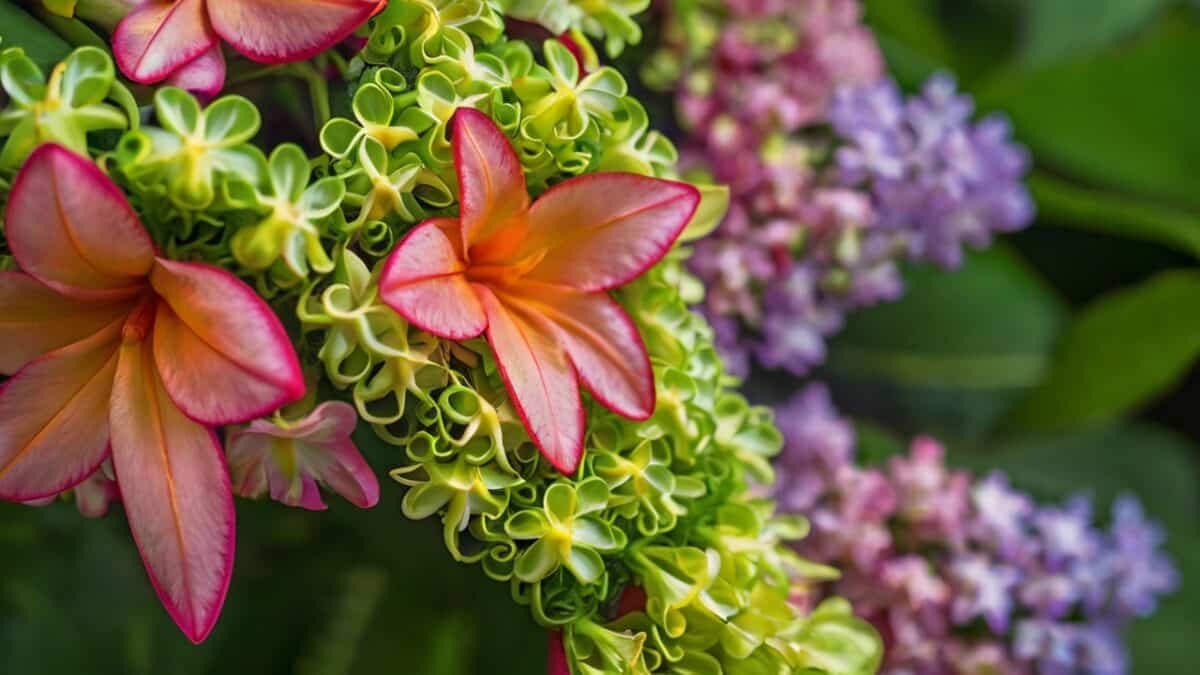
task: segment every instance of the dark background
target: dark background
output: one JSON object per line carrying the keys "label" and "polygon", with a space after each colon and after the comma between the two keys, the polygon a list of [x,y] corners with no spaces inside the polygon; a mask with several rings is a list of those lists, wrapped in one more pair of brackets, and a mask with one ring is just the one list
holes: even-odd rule
{"label": "dark background", "polygon": [[[1200,123],[1200,12],[1194,4],[1167,0],[869,0],[869,16],[898,79],[909,89],[940,68],[955,72],[984,112],[1005,110],[1036,160],[1030,183],[1041,211],[1036,226],[975,257],[955,275],[924,267],[907,270],[911,291],[904,302],[859,313],[835,343],[825,372],[841,408],[859,419],[865,460],[893,452],[914,432],[934,433],[948,443],[954,462],[981,470],[1002,468],[1043,500],[1087,490],[1104,506],[1120,491],[1135,491],[1169,530],[1169,547],[1185,574],[1185,587],[1132,632],[1136,674],[1188,673],[1200,627],[1200,522],[1196,444],[1200,435]],[[399,511],[400,488],[387,483],[380,506],[363,513],[331,497],[332,511],[316,515],[268,503],[240,502],[237,568],[224,616],[207,644],[193,648],[174,628],[152,595],[121,517],[85,522],[68,503],[38,510],[0,504],[0,672],[24,675],[253,673],[263,675],[536,674],[543,664],[544,637],[502,586],[448,559],[437,524],[407,522]],[[756,376],[750,394],[768,401],[797,388],[798,382]],[[400,462],[396,452],[361,436],[370,461],[381,470]]]}

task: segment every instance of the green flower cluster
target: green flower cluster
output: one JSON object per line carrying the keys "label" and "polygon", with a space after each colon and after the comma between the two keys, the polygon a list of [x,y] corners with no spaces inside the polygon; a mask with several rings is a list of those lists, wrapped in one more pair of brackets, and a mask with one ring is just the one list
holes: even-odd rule
{"label": "green flower cluster", "polygon": [[[394,0],[369,23],[362,52],[341,68],[349,80],[345,98],[329,107],[346,112],[319,129],[320,156],[288,143],[266,153],[253,144],[263,120],[249,99],[228,95],[204,107],[182,89],[160,88],[153,97],[154,125],[141,124],[132,96],[114,77],[110,58],[100,50],[80,48],[46,79],[18,49],[0,53],[0,80],[11,102],[0,114],[0,181],[8,181],[33,146],[51,140],[88,154],[123,187],[159,245],[171,258],[205,260],[253,281],[297,336],[302,358],[354,404],[382,441],[397,448],[396,480],[408,487],[402,507],[409,519],[440,518],[449,554],[504,583],[542,626],[561,631],[574,673],[859,674],[874,672],[881,648],[874,632],[836,600],[805,616],[787,601],[794,585],[828,578],[835,572],[797,557],[786,544],[807,531],[802,519],[778,516],[754,488],[772,482],[770,459],[782,445],[769,414],[733,392],[714,349],[711,328],[688,308],[703,292],[682,270],[682,250],[616,295],[641,330],[653,364],[658,400],[653,418],[635,423],[589,403],[585,462],[576,476],[562,476],[540,456],[508,396],[486,341],[442,341],[411,326],[379,300],[378,276],[383,261],[406,231],[428,217],[455,215],[457,188],[447,127],[457,107],[474,106],[491,116],[514,144],[534,195],[571,176],[602,170],[670,176],[677,158],[673,145],[655,131],[618,71],[602,67],[586,73],[566,45],[551,39],[538,50],[505,36],[503,9],[528,18],[567,15],[571,26],[607,37],[610,53],[637,36],[630,18],[646,1],[554,0],[506,3],[489,0]],[[700,236],[720,220],[724,192],[706,187],[703,209],[684,238]]]}

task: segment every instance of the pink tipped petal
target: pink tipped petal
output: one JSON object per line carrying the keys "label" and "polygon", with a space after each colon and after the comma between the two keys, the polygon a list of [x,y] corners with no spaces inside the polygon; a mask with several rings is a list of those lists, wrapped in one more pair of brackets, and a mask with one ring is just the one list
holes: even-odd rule
{"label": "pink tipped petal", "polygon": [[348,501],[360,508],[372,508],[378,503],[380,494],[378,479],[353,442],[349,438],[324,446],[312,446],[308,452],[319,452],[326,456],[320,459],[319,472],[315,473],[316,478]]}
{"label": "pink tipped petal", "polygon": [[373,14],[379,2],[373,0],[208,0],[208,12],[216,32],[240,53],[256,61],[275,64],[305,60],[327,49],[348,36]]}
{"label": "pink tipped petal", "polygon": [[544,258],[529,274],[529,278],[589,291],[608,290],[630,282],[662,259],[691,220],[700,202],[700,193],[692,185],[631,174],[600,173],[577,177],[552,188],[533,205],[530,212],[530,234],[525,248],[530,251],[541,249],[546,251]]}
{"label": "pink tipped petal", "polygon": [[303,398],[306,387],[292,343],[277,316],[254,291],[228,272],[206,265],[159,259],[151,274],[151,284],[167,305],[159,307],[154,330],[154,354],[163,382],[175,403],[191,418],[209,425],[237,423],[257,417]]}
{"label": "pink tipped petal", "polygon": [[80,301],[63,296],[25,274],[0,271],[0,373],[11,374],[38,357],[93,335],[129,313],[131,306],[129,302],[93,303]]}
{"label": "pink tipped petal", "polygon": [[307,418],[284,429],[274,427],[281,432],[283,437],[302,438],[313,444],[329,443],[349,438],[357,428],[359,418],[355,407],[342,401],[328,401],[318,406]]}
{"label": "pink tipped petal", "polygon": [[523,169],[508,139],[486,114],[470,108],[461,108],[454,114],[452,143],[459,182],[462,240],[468,249],[475,244],[483,242],[502,229],[512,218],[522,215],[529,207],[529,198]]}
{"label": "pink tipped petal", "polygon": [[235,495],[255,500],[269,490],[268,466],[270,458],[272,437],[259,433],[254,433],[254,425],[268,423],[256,420],[248,429],[232,431],[227,436],[226,451],[231,477],[232,489]]}
{"label": "pink tipped petal", "polygon": [[287,476],[275,467],[271,467],[269,471],[270,494],[272,499],[287,506],[305,509],[311,511],[324,511],[328,508],[323,499],[316,481],[312,476],[301,474]]}
{"label": "pink tipped petal", "polygon": [[123,344],[113,391],[111,413],[113,463],[129,523],[154,588],[166,609],[188,638],[197,644],[205,639],[217,621],[229,585],[234,553],[234,513],[231,489],[220,447],[212,431],[189,419],[173,404],[157,375],[149,342]]}
{"label": "pink tipped petal", "polygon": [[568,476],[576,471],[582,457],[585,423],[577,376],[564,352],[550,333],[555,330],[533,312],[525,311],[514,298],[503,303],[491,290],[480,288],[480,295],[488,317],[487,335],[510,396],[533,441],[554,467]]}
{"label": "pink tipped petal", "polygon": [[124,18],[117,26],[112,36],[113,50],[116,61],[122,72],[133,81],[144,84],[151,84],[164,80],[218,44],[218,39],[209,22],[205,9],[205,0],[145,0]]}
{"label": "pink tipped petal", "polygon": [[476,337],[486,329],[487,320],[481,304],[464,273],[466,266],[456,241],[457,225],[451,218],[425,221],[409,233],[387,260],[380,279],[380,299],[410,322],[425,331],[447,339],[461,340]]}
{"label": "pink tipped petal", "polygon": [[56,145],[42,145],[30,156],[15,180],[5,216],[6,234],[14,256],[23,270],[40,281],[63,294],[84,299],[108,299],[129,297],[141,288],[153,262],[154,246],[123,194],[92,162]]}
{"label": "pink tipped petal", "polygon": [[522,297],[531,308],[535,308],[553,324],[559,344],[563,345],[583,384],[599,402],[620,415],[636,420],[645,420],[653,414],[655,403],[655,388],[651,364],[643,341],[635,325],[623,308],[605,293],[588,294],[543,284],[529,284]]}
{"label": "pink tipped petal", "polygon": [[95,471],[108,455],[109,434],[107,411],[117,361],[116,352],[121,333],[121,324],[115,321],[110,327],[88,338],[32,362],[0,387],[0,499],[21,502],[55,495],[78,484]]}
{"label": "pink tipped petal", "polygon": [[548,675],[572,675],[569,665],[561,632],[557,631],[550,631],[548,641]]}
{"label": "pink tipped petal", "polygon": [[181,88],[194,94],[202,100],[207,101],[215,97],[223,88],[226,75],[226,63],[219,42],[215,44],[198,57],[175,72],[169,77],[167,84]]}

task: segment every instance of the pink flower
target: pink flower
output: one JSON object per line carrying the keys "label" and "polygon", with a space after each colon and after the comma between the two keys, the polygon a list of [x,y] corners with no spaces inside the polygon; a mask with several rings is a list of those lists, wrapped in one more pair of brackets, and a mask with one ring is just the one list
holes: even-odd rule
{"label": "pink flower", "polygon": [[365,22],[382,4],[375,0],[164,0],[144,0],[117,25],[112,38],[114,55],[122,73],[137,83],[152,84],[166,80],[194,91],[211,95],[220,90],[225,76],[225,63],[220,44],[225,41],[237,52],[255,61],[272,64],[286,63],[307,59],[331,47]]}
{"label": "pink flower", "polygon": [[190,639],[200,643],[216,623],[228,588],[234,553],[234,509],[228,474],[213,427],[249,420],[302,398],[306,388],[292,344],[277,316],[248,286],[220,268],[163,259],[123,193],[90,161],[56,145],[44,145],[29,157],[14,182],[4,218],[8,242],[22,273],[0,273],[0,373],[13,375],[0,388],[0,499],[21,502],[44,499],[80,485],[110,460],[132,532],[152,583],[171,616]]}
{"label": "pink flower", "polygon": [[271,498],[284,504],[312,510],[323,510],[327,508],[319,492],[318,483],[331,489],[360,508],[370,508],[378,504],[380,488],[377,479],[351,439],[359,417],[352,406],[342,402],[328,402],[319,406],[299,422],[260,419],[230,434],[227,444],[234,492],[241,497],[256,498],[269,491]]}

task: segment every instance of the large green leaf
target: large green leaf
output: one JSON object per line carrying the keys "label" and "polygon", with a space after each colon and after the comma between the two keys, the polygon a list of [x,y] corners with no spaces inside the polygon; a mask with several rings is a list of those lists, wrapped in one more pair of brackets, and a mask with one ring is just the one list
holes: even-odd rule
{"label": "large green leaf", "polygon": [[22,47],[28,56],[44,69],[48,69],[67,55],[71,47],[58,35],[18,7],[10,0],[0,0],[0,49],[13,46]]}
{"label": "large green leaf", "polygon": [[1026,36],[1022,57],[1027,62],[1037,64],[1047,63],[1080,52],[1103,47],[1134,32],[1158,11],[1176,1],[1170,0],[1026,0]]}
{"label": "large green leaf", "polygon": [[1127,48],[1031,70],[1013,69],[981,86],[976,92],[982,108],[1006,110],[1014,121],[1018,138],[1032,148],[1038,166],[1101,188],[1162,199],[1200,210],[1200,192],[1196,188],[1196,176],[1200,175],[1200,125],[1195,124],[1195,112],[1200,106],[1200,91],[1194,74],[1200,71],[1200,19],[1194,11],[1161,20]]}
{"label": "large green leaf", "polygon": [[1106,422],[1125,414],[1168,389],[1191,368],[1200,353],[1200,270],[1177,270],[1162,273],[1139,285],[1106,295],[1087,307],[1074,319],[1057,347],[1054,364],[1044,382],[1013,412],[1012,423],[1022,429],[1052,430]]}
{"label": "large green leaf", "polygon": [[964,269],[952,273],[920,266],[907,271],[908,290],[904,299],[853,314],[845,331],[832,342],[828,370],[839,400],[849,411],[883,419],[908,432],[935,431],[956,437],[985,435],[1013,404],[1039,383],[1046,369],[1065,312],[1060,302],[1014,253],[998,248],[970,256]]}

